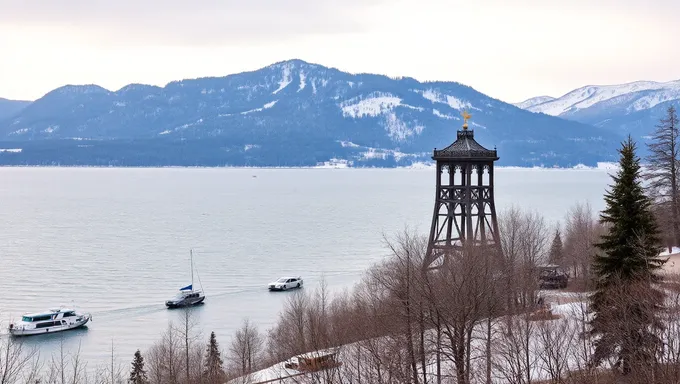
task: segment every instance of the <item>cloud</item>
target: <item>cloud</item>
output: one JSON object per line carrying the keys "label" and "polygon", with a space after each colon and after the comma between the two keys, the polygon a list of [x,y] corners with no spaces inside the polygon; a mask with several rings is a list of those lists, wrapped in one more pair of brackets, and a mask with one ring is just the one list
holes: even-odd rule
{"label": "cloud", "polygon": [[279,41],[299,36],[313,34],[319,35],[363,32],[370,28],[370,24],[364,23],[361,18],[362,12],[374,5],[387,4],[387,0],[202,0],[197,1],[175,0],[65,0],[55,1],[33,0],[0,0],[0,23],[21,27],[60,28],[78,34],[79,38],[107,44],[142,44],[188,46],[238,44]]}

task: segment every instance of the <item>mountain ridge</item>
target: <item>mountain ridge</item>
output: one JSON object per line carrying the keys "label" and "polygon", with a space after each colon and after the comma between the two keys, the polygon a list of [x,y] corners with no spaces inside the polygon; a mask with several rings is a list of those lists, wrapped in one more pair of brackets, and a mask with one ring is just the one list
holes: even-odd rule
{"label": "mountain ridge", "polygon": [[611,132],[623,134],[630,134],[637,140],[646,141],[655,124],[665,115],[667,108],[671,105],[680,106],[680,80],[664,82],[647,81],[643,80],[621,84],[605,85],[589,85],[578,88],[566,93],[560,97],[541,102],[540,98],[531,98],[517,105],[531,112],[546,114],[599,127]]}
{"label": "mountain ridge", "polygon": [[482,145],[498,147],[502,164],[518,166],[565,166],[610,161],[615,153],[613,143],[621,136],[588,125],[530,112],[481,93],[463,83],[435,81],[420,82],[410,77],[391,78],[385,75],[366,73],[354,74],[297,59],[291,59],[253,70],[220,77],[213,76],[171,81],[162,87],[142,84],[127,84],[115,92],[96,85],[66,85],[53,90],[31,103],[14,116],[0,121],[0,148],[21,144],[21,153],[0,153],[0,164],[81,164],[145,165],[256,165],[265,166],[314,165],[336,159],[350,162],[356,166],[399,166],[430,160],[432,148],[448,146],[455,138],[455,131],[460,129],[460,112],[467,109],[472,113],[471,127]]}
{"label": "mountain ridge", "polygon": [[10,117],[18,113],[24,108],[31,103],[30,101],[20,100],[13,100],[2,98],[0,96],[0,120]]}

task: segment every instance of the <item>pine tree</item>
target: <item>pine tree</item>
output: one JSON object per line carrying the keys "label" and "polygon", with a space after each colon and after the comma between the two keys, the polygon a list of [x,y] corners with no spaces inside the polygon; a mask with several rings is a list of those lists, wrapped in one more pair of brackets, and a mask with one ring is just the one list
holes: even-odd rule
{"label": "pine tree", "polygon": [[224,377],[223,362],[217,341],[213,330],[211,333],[209,342],[207,347],[206,354],[204,377],[205,377],[208,383],[221,383]]}
{"label": "pine tree", "polygon": [[144,361],[142,356],[139,350],[137,350],[134,355],[134,358],[132,364],[132,368],[128,382],[131,384],[147,384],[149,383],[144,366]]}
{"label": "pine tree", "polygon": [[563,261],[563,244],[560,232],[558,227],[556,230],[555,236],[552,242],[549,253],[549,262],[552,264],[562,265]]}
{"label": "pine tree", "polygon": [[644,176],[648,182],[648,190],[657,203],[665,206],[671,231],[670,238],[671,245],[680,245],[680,127],[680,123],[675,109],[672,105],[668,107],[666,117],[661,119],[654,132],[648,145],[649,153],[647,160],[647,171]]}
{"label": "pine tree", "polygon": [[595,292],[591,297],[591,310],[594,316],[591,322],[591,332],[595,339],[595,350],[590,364],[596,366],[609,357],[615,357],[619,368],[626,374],[636,367],[653,364],[660,341],[657,334],[663,327],[658,316],[663,302],[663,295],[656,285],[660,280],[659,271],[665,261],[659,258],[660,244],[659,230],[651,210],[651,202],[644,192],[641,182],[640,160],[635,154],[635,144],[629,136],[620,149],[619,171],[612,178],[614,183],[605,195],[606,209],[601,213],[600,221],[610,228],[596,246],[600,251],[594,258],[593,269],[596,277]]}

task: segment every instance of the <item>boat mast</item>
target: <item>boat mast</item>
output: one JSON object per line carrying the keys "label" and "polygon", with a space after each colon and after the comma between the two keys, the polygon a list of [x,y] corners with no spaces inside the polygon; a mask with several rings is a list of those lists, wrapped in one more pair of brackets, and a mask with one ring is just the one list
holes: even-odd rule
{"label": "boat mast", "polygon": [[193,249],[190,249],[191,268],[191,288],[192,286],[191,290],[193,293]]}

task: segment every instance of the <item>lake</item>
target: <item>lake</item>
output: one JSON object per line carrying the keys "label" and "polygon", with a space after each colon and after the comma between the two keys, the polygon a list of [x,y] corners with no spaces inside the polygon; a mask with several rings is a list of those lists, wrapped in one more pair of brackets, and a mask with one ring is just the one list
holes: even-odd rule
{"label": "lake", "polygon": [[[179,323],[182,312],[165,309],[164,301],[191,282],[189,250],[194,249],[195,283],[202,285],[207,295],[206,304],[194,310],[205,343],[212,330],[225,350],[233,332],[247,316],[264,331],[273,324],[289,292],[269,293],[265,284],[283,275],[302,275],[306,290],[315,290],[322,275],[333,292],[352,286],[367,268],[388,254],[383,244],[383,233],[391,237],[408,226],[426,234],[429,230],[435,194],[435,169],[242,169],[220,168],[0,168],[0,279],[4,293],[0,298],[0,321],[4,332],[9,321],[24,314],[62,305],[92,313],[94,321],[85,329],[24,338],[27,345],[40,347],[42,356],[52,356],[62,342],[66,350],[80,349],[90,368],[109,359],[112,344],[120,362],[128,364],[137,347],[144,351],[166,330],[170,320]],[[501,168],[496,170],[496,205],[499,213],[512,205],[539,211],[551,223],[559,221],[573,203],[588,201],[596,211],[604,207],[602,196],[610,180],[607,169],[555,170]]]}

